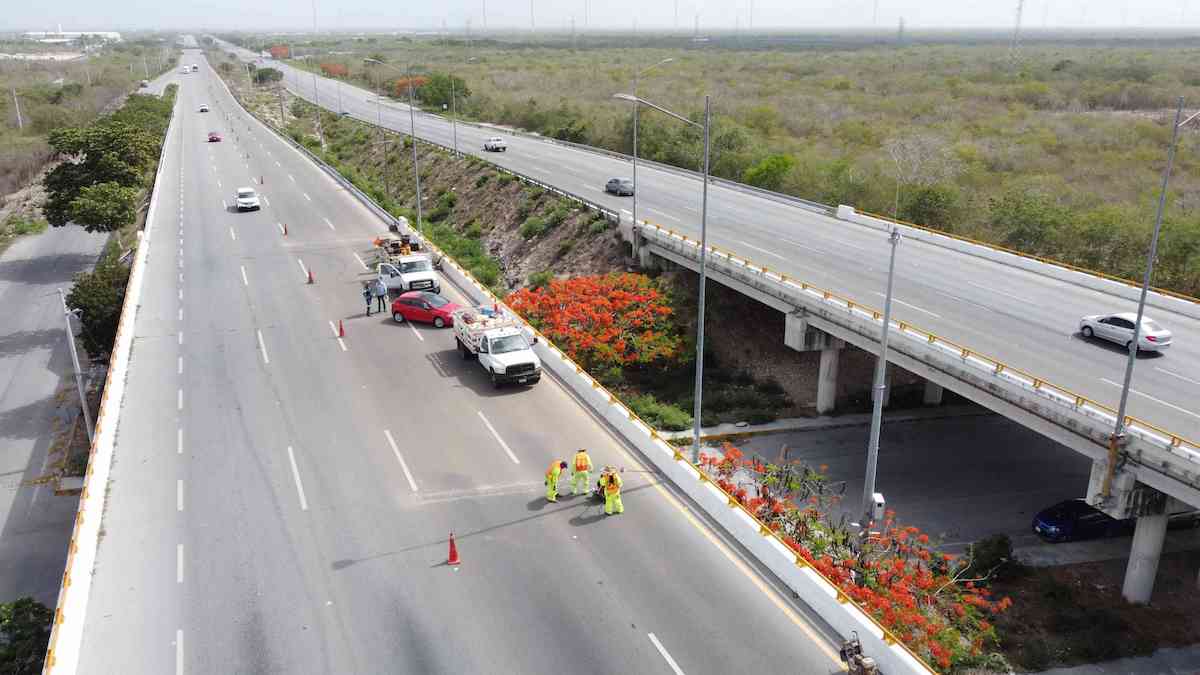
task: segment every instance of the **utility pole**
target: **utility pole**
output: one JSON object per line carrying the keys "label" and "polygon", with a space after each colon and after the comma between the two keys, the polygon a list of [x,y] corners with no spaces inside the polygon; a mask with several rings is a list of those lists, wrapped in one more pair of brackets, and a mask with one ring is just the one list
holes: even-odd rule
{"label": "utility pole", "polygon": [[410,137],[412,144],[416,194],[417,220],[417,228],[419,232],[422,225],[422,207],[420,174],[417,145],[415,134],[415,113],[414,88],[412,80],[411,62],[408,69],[409,108],[410,110]]}
{"label": "utility pole", "polygon": [[[321,147],[324,150],[325,146],[321,122],[321,112],[319,104],[319,92],[317,75],[314,69],[312,72],[314,107],[315,111],[316,129]],[[315,0],[312,0],[314,43],[317,35],[317,17]]]}
{"label": "utility pole", "polygon": [[898,227],[894,225],[888,240],[892,247],[890,257],[880,341],[880,349],[874,374],[873,393],[873,407],[870,431],[862,507],[863,511],[861,522],[863,531],[868,531],[871,523],[876,483],[876,473],[883,402],[886,389],[886,377],[888,340],[890,332],[890,322],[895,263],[897,250],[901,237]]}
{"label": "utility pole", "polygon": [[23,121],[19,101],[14,86],[11,90],[16,113],[16,118],[19,130],[23,132]]}
{"label": "utility pole", "polygon": [[70,354],[72,359],[76,384],[88,437],[90,444],[93,440],[93,430],[90,412],[86,397],[75,341],[75,336],[70,318],[75,314],[67,306],[64,292],[60,287],[58,291],[63,308]]}

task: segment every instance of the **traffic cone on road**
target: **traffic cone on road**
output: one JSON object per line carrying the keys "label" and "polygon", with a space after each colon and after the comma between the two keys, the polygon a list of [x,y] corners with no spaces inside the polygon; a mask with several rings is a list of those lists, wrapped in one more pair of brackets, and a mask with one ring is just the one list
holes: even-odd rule
{"label": "traffic cone on road", "polygon": [[314,283],[314,279],[313,274],[311,268],[307,270],[307,284],[312,284]]}
{"label": "traffic cone on road", "polygon": [[460,560],[453,533],[451,531],[449,538],[449,553],[447,561],[448,565],[460,565]]}
{"label": "traffic cone on road", "polygon": [[282,224],[282,228],[283,236],[285,237],[288,235],[288,231],[287,224]]}
{"label": "traffic cone on road", "polygon": [[345,333],[343,324],[343,320],[339,319],[338,324],[338,338],[345,338]]}

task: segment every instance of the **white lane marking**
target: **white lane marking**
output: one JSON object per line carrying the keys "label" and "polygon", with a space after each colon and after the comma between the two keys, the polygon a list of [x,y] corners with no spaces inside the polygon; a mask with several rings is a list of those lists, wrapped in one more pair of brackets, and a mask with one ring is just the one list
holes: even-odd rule
{"label": "white lane marking", "polygon": [[[1200,418],[1200,414],[1195,413],[1164,401],[1144,393],[1130,388],[1130,392],[1146,398],[1159,404],[1196,418]],[[1123,385],[1105,378],[1100,378],[1101,381],[1119,388]]]}
{"label": "white lane marking", "polygon": [[236,235],[234,229],[230,225],[229,232],[232,240],[236,241]]}
{"label": "white lane marking", "polygon": [[265,204],[269,207],[270,207],[270,203],[269,198],[268,198],[264,195],[262,195],[262,199]]}
{"label": "white lane marking", "polygon": [[305,199],[309,201],[312,201],[310,196],[306,193],[302,193]]}
{"label": "white lane marking", "polygon": [[665,660],[669,666],[676,675],[685,675],[679,667],[675,661],[659,641],[653,633],[647,633],[648,637],[660,654]]}
{"label": "white lane marking", "polygon": [[175,652],[175,669],[176,675],[182,675],[183,671],[184,649],[184,639],[182,629],[176,629]]}
{"label": "white lane marking", "polygon": [[395,456],[400,464],[412,491],[417,493],[418,487],[408,466],[403,458],[393,437],[390,430],[385,429],[384,433]]}
{"label": "white lane marking", "polygon": [[181,345],[183,344],[183,335],[181,331],[177,336],[178,340],[178,344]]}
{"label": "white lane marking", "polygon": [[183,291],[184,290],[180,289],[178,291],[178,298],[181,302],[183,299]]}
{"label": "white lane marking", "polygon": [[[897,303],[903,305],[912,309],[929,315],[935,318],[941,318],[941,316],[935,313],[901,300],[893,296],[892,300]],[[878,292],[874,292],[875,295],[882,297],[886,297],[885,293]]]}
{"label": "white lane marking", "polygon": [[183,512],[184,508],[184,498],[183,483],[182,479],[177,479],[177,511]]}
{"label": "white lane marking", "polygon": [[337,326],[333,321],[329,321],[330,328],[334,336],[337,340],[340,346],[343,351],[347,351],[347,347],[342,337],[338,335],[338,330]]}
{"label": "white lane marking", "polygon": [[425,340],[421,334],[415,327],[411,321],[408,321],[407,323],[414,334],[419,340],[423,342]]}
{"label": "white lane marking", "polygon": [[1016,295],[997,290],[992,286],[981,284],[975,282],[967,281],[967,284],[987,291],[992,294],[1000,295],[1026,303],[1026,299]]}
{"label": "white lane marking", "polygon": [[183,558],[183,544],[177,544],[177,557],[176,572],[177,584],[183,584],[183,571],[184,567]]}
{"label": "white lane marking", "polygon": [[177,410],[182,410],[183,406],[183,392],[181,387],[177,391]]}
{"label": "white lane marking", "polygon": [[661,217],[677,222],[682,222],[680,219],[672,215],[656,209],[648,207],[644,207],[646,211],[659,215]]}
{"label": "white lane marking", "polygon": [[336,230],[335,226],[333,224],[328,218],[324,218],[324,221],[328,226],[331,230]]}
{"label": "white lane marking", "polygon": [[279,161],[277,159],[275,162],[277,166],[277,167],[281,167],[281,165]]}
{"label": "white lane marking", "polygon": [[183,356],[178,356],[177,359],[177,374],[183,374]]}
{"label": "white lane marking", "polygon": [[223,210],[227,210],[228,208],[227,202],[224,200],[222,200],[222,204]]}
{"label": "white lane marking", "polygon": [[302,275],[307,278],[308,274],[308,270],[303,263],[301,259],[297,258],[297,262],[300,267],[302,271]]}
{"label": "white lane marking", "polygon": [[369,271],[370,269],[357,253],[353,252],[351,253],[356,259],[363,269]]}
{"label": "white lane marking", "polygon": [[741,240],[738,240],[738,243],[742,245],[768,255],[770,255],[782,260],[788,260],[783,256],[773,252],[753,245]]}
{"label": "white lane marking", "polygon": [[178,320],[182,322],[183,316],[183,309],[182,307],[178,309]]}
{"label": "white lane marking", "polygon": [[257,330],[257,337],[260,349],[261,349],[263,359],[265,364],[269,364],[269,357],[265,345],[261,330]]}
{"label": "white lane marking", "polygon": [[244,266],[240,266],[241,275],[243,280],[244,286],[248,287],[248,280],[245,268]]}
{"label": "white lane marking", "polygon": [[289,174],[288,175],[289,179],[294,183],[296,182],[296,180],[293,175]]}
{"label": "white lane marking", "polygon": [[220,180],[218,178],[217,183],[219,188],[223,187],[222,186],[222,184]]}
{"label": "white lane marking", "polygon": [[502,447],[514,463],[519,464],[519,460],[491,424],[482,411],[477,411],[477,414],[494,437]]}
{"label": "white lane marking", "polygon": [[182,428],[177,428],[177,454],[183,454],[183,432]]}
{"label": "white lane marking", "polygon": [[281,233],[282,234],[286,235],[286,231],[284,225],[281,223],[277,223],[277,226]]}
{"label": "white lane marking", "polygon": [[1185,381],[1196,385],[1200,385],[1200,381],[1195,380],[1161,368],[1155,367],[1154,369],[1157,371],[1165,374]]}
{"label": "white lane marking", "polygon": [[302,510],[306,511],[308,507],[305,495],[294,454],[292,446],[288,446],[287,450],[293,475],[296,485]]}

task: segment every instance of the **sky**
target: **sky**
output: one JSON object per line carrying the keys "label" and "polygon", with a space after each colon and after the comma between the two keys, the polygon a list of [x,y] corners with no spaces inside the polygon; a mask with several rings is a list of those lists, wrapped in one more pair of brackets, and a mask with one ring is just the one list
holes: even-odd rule
{"label": "sky", "polygon": [[[483,28],[531,28],[542,30],[569,30],[573,18],[577,29],[693,29],[698,18],[701,31],[741,28],[821,28],[848,27],[894,29],[902,16],[908,29],[971,27],[1013,27],[1018,0],[448,0],[409,2],[393,0],[316,0],[316,23],[320,30],[442,29],[464,31],[469,22],[474,33]],[[60,24],[64,30],[188,29],[312,30],[314,16],[312,0],[207,0],[203,3],[162,0],[56,0],[37,3],[12,1],[4,10],[0,31],[53,29]],[[1200,0],[1024,0],[1024,27],[1167,27],[1200,29]]]}

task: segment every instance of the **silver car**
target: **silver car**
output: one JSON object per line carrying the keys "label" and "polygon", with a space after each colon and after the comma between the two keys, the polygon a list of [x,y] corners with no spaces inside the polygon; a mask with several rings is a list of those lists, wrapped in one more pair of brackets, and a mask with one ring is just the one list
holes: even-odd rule
{"label": "silver car", "polygon": [[[1113,314],[1084,316],[1080,321],[1080,333],[1086,338],[1101,338],[1122,345],[1127,349],[1132,341],[1135,323],[1137,318],[1135,313],[1126,312]],[[1172,333],[1150,318],[1143,316],[1138,341],[1138,349],[1144,351],[1163,351],[1171,345]]]}
{"label": "silver car", "polygon": [[236,210],[240,212],[244,210],[260,210],[260,204],[259,197],[254,189],[249,187],[241,187],[237,189],[236,198]]}
{"label": "silver car", "polygon": [[618,196],[632,196],[634,193],[634,185],[633,181],[627,178],[618,178],[611,178],[606,184],[605,191]]}

